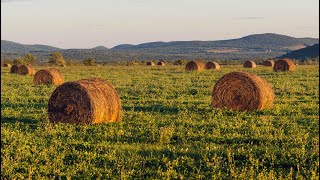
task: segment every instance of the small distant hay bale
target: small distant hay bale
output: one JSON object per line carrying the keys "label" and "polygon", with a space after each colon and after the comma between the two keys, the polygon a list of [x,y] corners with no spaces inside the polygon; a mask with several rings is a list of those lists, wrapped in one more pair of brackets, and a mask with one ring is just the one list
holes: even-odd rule
{"label": "small distant hay bale", "polygon": [[155,63],[153,62],[147,62],[147,66],[155,66]]}
{"label": "small distant hay bale", "polygon": [[220,65],[216,62],[207,62],[205,66],[205,69],[212,69],[219,70],[220,69]]}
{"label": "small distant hay bale", "polygon": [[242,72],[231,72],[221,77],[215,85],[212,92],[212,104],[211,104],[213,108],[225,108],[237,111],[245,111],[262,110],[271,107],[273,103],[274,99],[274,93],[270,85],[263,79],[256,75]]}
{"label": "small distant hay bale", "polygon": [[270,59],[263,62],[264,67],[265,66],[275,67],[274,66],[274,61]]}
{"label": "small distant hay bale", "polygon": [[256,63],[253,61],[246,61],[243,66],[243,67],[248,68],[256,68]]}
{"label": "small distant hay bale", "polygon": [[194,60],[196,61],[191,61],[186,64],[185,70],[188,71],[203,71],[205,67],[205,62],[202,60]]}
{"label": "small distant hay bale", "polygon": [[121,105],[120,98],[117,92],[113,86],[105,80],[96,78],[90,79],[84,79],[72,82],[67,82],[57,87],[52,94],[49,100],[48,105],[48,110],[49,118],[50,122],[54,123],[58,122],[76,124],[95,124],[107,122],[117,122],[121,120]]}
{"label": "small distant hay bale", "polygon": [[6,63],[2,66],[5,67],[11,68],[13,66],[11,64],[7,63]]}
{"label": "small distant hay bale", "polygon": [[286,58],[285,59],[281,59],[276,61],[273,68],[275,72],[284,71],[295,71],[295,64],[293,60]]}
{"label": "small distant hay bale", "polygon": [[18,70],[18,74],[21,75],[31,75],[31,76],[35,74],[36,71],[35,70],[32,66],[24,65],[20,65],[22,66],[19,66]]}
{"label": "small distant hay bale", "polygon": [[10,73],[17,74],[18,74],[19,65],[12,65],[11,70],[10,68]]}
{"label": "small distant hay bale", "polygon": [[156,64],[159,66],[165,66],[165,63],[160,61]]}
{"label": "small distant hay bale", "polygon": [[35,75],[33,79],[33,81],[35,85],[44,84],[49,85],[47,84],[59,85],[63,83],[64,83],[64,79],[61,73],[58,69],[52,68],[48,68],[50,69],[43,69],[38,71]]}
{"label": "small distant hay bale", "polygon": [[67,67],[67,65],[63,64],[61,64],[60,67]]}

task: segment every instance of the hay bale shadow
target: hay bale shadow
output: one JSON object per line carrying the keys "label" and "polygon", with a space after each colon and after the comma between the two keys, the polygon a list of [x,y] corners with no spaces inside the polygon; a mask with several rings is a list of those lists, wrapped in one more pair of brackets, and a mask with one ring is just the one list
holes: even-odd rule
{"label": "hay bale shadow", "polygon": [[123,110],[127,111],[142,112],[153,112],[169,114],[177,114],[179,111],[179,109],[175,107],[169,107],[161,105],[157,104],[159,105],[145,106],[133,106],[135,107],[127,106],[123,106]]}
{"label": "hay bale shadow", "polygon": [[1,124],[5,123],[9,123],[14,124],[19,122],[20,123],[24,123],[32,125],[38,124],[40,122],[34,119],[22,117],[21,118],[7,117],[1,117]]}

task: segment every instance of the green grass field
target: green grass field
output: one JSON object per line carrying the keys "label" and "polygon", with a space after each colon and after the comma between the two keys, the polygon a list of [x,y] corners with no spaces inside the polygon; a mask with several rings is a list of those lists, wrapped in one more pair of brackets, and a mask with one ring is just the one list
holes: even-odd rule
{"label": "green grass field", "polygon": [[[10,74],[7,68],[1,68],[1,179],[169,179],[319,179],[319,66],[297,66],[295,72],[287,73],[274,73],[271,68],[259,66],[255,69],[246,69],[241,66],[222,66],[220,71],[186,72],[183,66],[149,67],[143,66],[112,66],[90,67],[81,66],[60,68],[66,82],[93,77],[100,77],[112,83],[120,95],[123,109],[123,122],[91,125],[50,124],[47,115],[47,102],[55,86],[33,86],[32,77]],[[276,96],[275,102],[272,108],[264,111],[244,112],[235,112],[210,108],[211,92],[217,80],[225,74],[234,71],[241,71],[254,73],[264,78],[271,84]]]}

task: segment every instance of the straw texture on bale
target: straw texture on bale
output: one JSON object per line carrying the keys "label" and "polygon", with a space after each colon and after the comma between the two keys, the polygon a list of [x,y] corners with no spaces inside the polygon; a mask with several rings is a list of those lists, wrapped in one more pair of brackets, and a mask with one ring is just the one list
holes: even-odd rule
{"label": "straw texture on bale", "polygon": [[274,61],[272,60],[267,60],[263,62],[263,63],[264,66],[268,66],[273,67],[274,65]]}
{"label": "straw texture on bale", "polygon": [[165,66],[165,63],[160,61],[160,62],[157,63],[158,66]]}
{"label": "straw texture on bale", "polygon": [[265,109],[269,107],[273,104],[274,98],[274,94],[272,89],[270,85],[263,79],[256,75],[242,72],[231,72],[221,77],[215,85],[212,92],[212,108],[225,108],[237,111],[244,111],[261,110]]}
{"label": "straw texture on bale", "polygon": [[246,61],[243,66],[243,67],[248,68],[256,68],[256,63],[253,61]]}
{"label": "straw texture on bale", "polygon": [[155,66],[155,63],[153,62],[147,62],[147,65],[150,66]]}
{"label": "straw texture on bale", "polygon": [[286,58],[287,59],[281,59],[276,61],[273,68],[275,72],[282,71],[295,71],[295,66],[294,61],[291,60]]}
{"label": "straw texture on bale", "polygon": [[196,61],[191,61],[186,64],[185,70],[190,71],[203,71],[205,67],[205,62],[201,60],[194,60]]}
{"label": "straw texture on bale", "polygon": [[94,124],[108,122],[117,122],[121,120],[121,105],[120,98],[114,87],[111,84],[104,80],[96,78],[90,79],[84,79],[72,82],[67,82],[57,87],[52,94],[49,100],[48,105],[48,110],[50,122],[57,122],[77,124]]}
{"label": "straw texture on bale", "polygon": [[18,73],[19,65],[12,65],[11,70],[10,68],[10,73],[17,74]]}
{"label": "straw texture on bale", "polygon": [[35,70],[32,66],[28,65],[23,65],[19,66],[18,70],[18,74],[21,75],[34,75],[36,71]]}
{"label": "straw texture on bale", "polygon": [[219,70],[220,69],[220,65],[216,62],[207,62],[205,66],[205,69],[214,69]]}
{"label": "straw texture on bale", "polygon": [[11,68],[13,66],[10,64],[6,63],[2,66],[5,67]]}
{"label": "straw texture on bale", "polygon": [[33,79],[34,84],[38,85],[41,84],[48,84],[59,85],[63,83],[64,83],[64,79],[61,73],[58,69],[52,68],[48,68],[50,69],[43,69],[38,71],[35,75]]}

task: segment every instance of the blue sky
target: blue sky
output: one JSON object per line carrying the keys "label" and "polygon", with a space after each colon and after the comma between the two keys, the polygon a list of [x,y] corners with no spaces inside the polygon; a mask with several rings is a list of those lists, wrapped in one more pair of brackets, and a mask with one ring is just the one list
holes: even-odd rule
{"label": "blue sky", "polygon": [[1,39],[27,44],[44,44],[64,48],[90,48],[102,45],[110,48],[119,44],[136,44],[154,41],[197,40],[217,40],[237,38],[251,34],[255,34],[271,32],[296,37],[319,37],[319,0],[89,0],[1,0]]}

